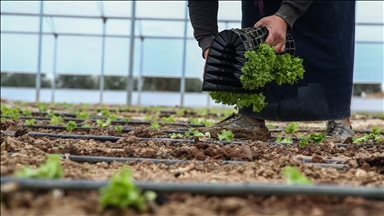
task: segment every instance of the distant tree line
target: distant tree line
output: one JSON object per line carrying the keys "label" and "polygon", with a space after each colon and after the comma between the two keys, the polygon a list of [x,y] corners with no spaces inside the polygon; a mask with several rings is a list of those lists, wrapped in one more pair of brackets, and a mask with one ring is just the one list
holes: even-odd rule
{"label": "distant tree line", "polygon": [[[71,75],[58,75],[56,79],[56,88],[61,89],[67,88],[74,89],[99,89],[100,81],[100,76]],[[180,91],[180,78],[168,78],[146,77],[142,77],[142,91]],[[36,79],[36,74],[12,73],[7,73],[1,72],[1,86],[8,87],[35,87]],[[104,76],[104,90],[126,90],[128,77],[124,76]],[[186,78],[185,89],[186,92],[201,92],[202,81],[197,78]],[[46,74],[41,74],[41,88],[50,88],[52,80],[47,78]],[[138,90],[138,78],[134,78],[134,90]]]}

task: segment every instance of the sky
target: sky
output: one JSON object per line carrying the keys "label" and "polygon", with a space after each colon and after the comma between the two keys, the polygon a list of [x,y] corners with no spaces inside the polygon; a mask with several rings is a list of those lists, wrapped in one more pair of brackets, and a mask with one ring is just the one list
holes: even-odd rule
{"label": "sky", "polygon": [[[56,71],[63,74],[78,74],[99,75],[101,70],[102,37],[59,36],[57,41],[58,45]],[[180,76],[182,72],[183,40],[171,39],[147,39],[142,43],[139,39],[135,39],[134,60],[134,75],[138,75],[140,71],[140,59],[141,45],[143,45],[143,63],[142,74],[152,76]],[[356,40],[381,42],[381,44],[356,44],[355,67],[354,82],[370,82],[383,83],[384,26],[356,26]],[[1,33],[1,71],[28,72],[33,73],[37,72],[38,46],[38,35],[27,35],[7,34]],[[102,13],[108,16],[120,16],[129,17],[131,13],[131,1],[106,1],[102,3],[94,1],[44,1],[44,13],[51,14],[83,15],[98,16]],[[106,38],[104,75],[128,75],[129,43],[129,38]],[[43,19],[43,32],[72,33],[81,33],[102,34],[102,19],[47,18]],[[138,1],[136,5],[136,17],[163,18],[185,18],[186,1]],[[135,35],[152,36],[183,36],[184,22],[169,21],[136,21]],[[357,5],[356,22],[363,22],[384,23],[383,12],[383,1],[358,1]],[[39,31],[39,17],[28,17],[1,15],[1,31]],[[186,56],[186,77],[201,77],[204,61],[201,56],[201,51],[194,39],[188,39],[187,43]],[[218,19],[238,20],[239,22],[229,24],[219,23],[219,31],[229,28],[239,28],[241,16],[241,1],[220,1]],[[1,1],[1,12],[17,12],[38,14],[40,10],[40,1]],[[54,36],[44,34],[42,46],[42,71],[52,78],[54,49]],[[130,35],[130,20],[124,20],[108,19],[106,26],[106,33],[116,35]],[[193,38],[193,33],[192,25],[188,23],[187,36]]]}

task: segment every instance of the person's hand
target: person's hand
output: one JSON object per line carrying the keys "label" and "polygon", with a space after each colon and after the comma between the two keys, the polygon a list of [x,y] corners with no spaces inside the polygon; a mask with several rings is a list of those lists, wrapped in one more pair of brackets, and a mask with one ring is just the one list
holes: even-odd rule
{"label": "person's hand", "polygon": [[264,26],[268,29],[269,33],[265,41],[265,43],[275,47],[275,52],[278,53],[282,53],[285,51],[286,37],[287,29],[288,25],[285,20],[280,17],[276,15],[272,15],[263,18],[258,21],[254,26],[256,28],[263,26]]}

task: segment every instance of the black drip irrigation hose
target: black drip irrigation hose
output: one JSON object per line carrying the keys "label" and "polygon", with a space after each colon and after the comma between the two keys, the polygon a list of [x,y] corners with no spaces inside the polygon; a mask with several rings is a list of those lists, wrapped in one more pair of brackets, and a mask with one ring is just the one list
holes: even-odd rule
{"label": "black drip irrigation hose", "polygon": [[[357,187],[353,186],[323,185],[318,184],[310,185],[295,185],[281,184],[251,183],[247,182],[231,183],[212,183],[190,182],[154,182],[136,181],[135,185],[145,191],[148,190],[160,193],[170,193],[183,192],[208,195],[229,195],[234,196],[255,195],[259,196],[282,195],[322,195],[344,197],[352,196],[353,197],[361,197],[375,199],[384,199],[384,187]],[[76,180],[62,179],[56,180],[34,179],[18,179],[9,177],[1,176],[1,184],[16,182],[20,189],[29,190],[49,190],[53,189],[72,190],[97,190],[102,187],[107,185],[110,181],[106,180],[99,181],[85,180]]]}
{"label": "black drip irrigation hose", "polygon": [[[66,113],[54,112],[53,114],[57,116],[63,116],[72,117],[76,117],[77,115],[73,113]],[[50,114],[50,113],[43,111],[39,111],[37,112],[31,112],[32,115],[46,115]],[[19,113],[23,113],[23,110],[20,110]]]}
{"label": "black drip irrigation hose", "polygon": [[[194,124],[178,122],[158,122],[158,124],[163,125],[185,126],[190,127],[205,127],[205,125],[203,124]],[[142,121],[130,121],[116,120],[112,120],[111,123],[115,123],[132,124],[151,124],[154,122]],[[64,121],[69,121],[82,122],[88,120],[92,122],[96,122],[98,120],[107,120],[105,119],[89,119],[69,118],[63,118]],[[23,117],[19,117],[19,119],[34,119],[39,121],[40,120],[50,120],[50,118],[44,117],[37,117],[25,116],[21,116]],[[1,116],[1,118],[11,118],[8,116]]]}
{"label": "black drip irrigation hose", "polygon": [[[104,141],[113,141],[113,142],[117,141],[121,138],[125,138],[123,137],[111,136],[99,136],[87,135],[65,134],[43,133],[32,132],[28,132],[29,137],[30,136],[42,137],[52,137],[68,139],[90,139]],[[161,141],[168,141],[172,143],[196,143],[195,140],[178,139],[164,138],[136,138],[142,141],[156,140]],[[211,144],[212,143],[220,143],[225,145],[230,144],[238,144],[240,145],[246,143],[246,141],[233,141],[235,142],[227,141],[221,141],[217,140],[213,141],[205,141],[201,140],[200,142]],[[290,143],[285,143],[267,142],[267,144],[272,145],[293,145]],[[373,148],[374,146],[373,145],[369,145],[353,144],[359,147]],[[1,135],[2,134],[14,135],[15,132],[9,131],[1,131]],[[352,146],[349,144],[343,144],[337,143],[336,145],[339,147],[345,147]],[[384,150],[384,145],[383,145],[379,147]],[[320,144],[315,144],[318,145]]]}
{"label": "black drip irrigation hose", "polygon": [[[76,162],[87,162],[92,163],[105,162],[109,163],[116,162],[142,162],[149,161],[155,164],[159,164],[162,163],[166,165],[173,165],[179,163],[188,163],[192,162],[201,163],[207,163],[202,160],[194,160],[196,161],[189,160],[185,160],[163,159],[141,158],[123,158],[115,157],[93,156],[71,155],[61,154],[63,155],[59,155],[64,159],[69,159]],[[305,162],[305,165],[313,165],[328,168],[335,168],[339,169],[346,168],[350,168],[350,166],[345,164],[339,164],[317,163],[312,163],[312,159],[308,158],[302,159],[294,159],[299,160]],[[225,160],[220,162],[220,164],[225,165],[242,165],[248,162],[242,161],[237,161]],[[331,162],[333,160],[326,160],[327,162]],[[14,153],[10,153],[11,157]],[[343,162],[345,161],[339,160]]]}
{"label": "black drip irrigation hose", "polygon": [[[49,129],[53,129],[66,130],[66,126],[48,125],[18,125],[21,127],[38,128]],[[177,128],[174,130],[162,130],[159,132],[170,133],[184,133],[189,130],[188,129],[182,128]],[[83,125],[77,125],[79,126],[74,129],[77,130],[82,130],[99,129],[108,129],[105,127],[80,127]],[[131,127],[129,128],[125,127],[121,127],[123,133],[124,132],[130,132],[136,129],[135,127]],[[113,126],[112,124],[111,126]]]}

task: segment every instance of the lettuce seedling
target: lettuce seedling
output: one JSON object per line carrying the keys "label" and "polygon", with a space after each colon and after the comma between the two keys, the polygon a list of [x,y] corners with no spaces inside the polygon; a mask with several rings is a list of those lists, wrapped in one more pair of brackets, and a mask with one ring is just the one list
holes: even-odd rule
{"label": "lettuce seedling", "polygon": [[81,111],[83,112],[76,112],[75,115],[76,113],[76,118],[85,119],[89,119],[90,117],[90,116],[87,112]]}
{"label": "lettuce seedling", "polygon": [[219,140],[228,141],[233,141],[234,139],[234,135],[231,130],[229,130],[223,129],[220,134],[219,132],[218,135]]}
{"label": "lettuce seedling", "polygon": [[124,117],[120,119],[122,120],[120,121],[130,121],[130,118],[126,117]]}
{"label": "lettuce seedling", "polygon": [[207,127],[210,127],[214,125],[215,123],[212,121],[210,121],[205,119],[198,122],[201,124],[203,124]]}
{"label": "lettuce seedling", "polygon": [[114,115],[110,115],[109,118],[112,120],[117,120],[118,118],[118,116],[113,114]]}
{"label": "lettuce seedling", "polygon": [[185,136],[188,138],[196,137],[201,138],[205,137],[207,138],[211,138],[211,136],[210,132],[203,133],[193,128],[190,128],[188,132],[185,133]]}
{"label": "lettuce seedling", "polygon": [[265,126],[269,129],[274,129],[276,127],[272,124],[268,124]]}
{"label": "lettuce seedling", "polygon": [[147,121],[151,121],[155,118],[153,116],[147,115],[149,116],[145,116],[145,120]]}
{"label": "lettuce seedling", "polygon": [[22,114],[24,115],[22,116],[32,116],[32,112],[28,110],[23,110]]}
{"label": "lettuce seedling", "polygon": [[50,120],[50,123],[53,124],[63,124],[64,122],[64,121],[61,116],[52,116]]}
{"label": "lettuce seedling", "polygon": [[309,143],[308,139],[301,139],[300,142],[300,147],[303,148]]}
{"label": "lettuce seedling", "polygon": [[200,124],[200,123],[199,119],[191,117],[188,117],[187,122],[191,123],[192,124]]}
{"label": "lettuce seedling", "polygon": [[38,169],[31,169],[31,168],[27,166],[23,167],[24,168],[20,170],[15,172],[14,177],[17,178],[50,178],[48,179],[57,178],[62,178],[63,174],[62,171],[62,167],[60,163],[61,156],[59,155],[49,155],[47,160],[46,163],[40,165]]}
{"label": "lettuce seedling", "polygon": [[38,107],[39,111],[43,112],[46,111],[47,111],[47,105],[43,104],[39,104]]}
{"label": "lettuce seedling", "polygon": [[116,127],[115,125],[115,130],[120,133],[122,133],[122,129],[121,126],[117,125]]}
{"label": "lettuce seedling", "polygon": [[68,121],[66,125],[66,129],[69,131],[72,131],[76,129],[77,127],[77,123],[74,121]]}
{"label": "lettuce seedling", "polygon": [[85,124],[80,127],[84,128],[90,128],[91,126],[91,124]]}
{"label": "lettuce seedling", "polygon": [[99,127],[106,127],[110,125],[111,124],[111,120],[108,118],[104,123],[102,120],[98,119],[96,120],[96,124],[97,123]]}
{"label": "lettuce seedling", "polygon": [[171,133],[170,136],[171,139],[182,138],[183,138],[183,134],[179,133]]}
{"label": "lettuce seedling", "polygon": [[54,111],[52,110],[50,110],[46,116],[47,118],[51,118],[55,116]]}
{"label": "lettuce seedling", "polygon": [[299,184],[303,185],[312,184],[310,180],[305,176],[301,174],[299,170],[297,168],[290,166],[286,166],[283,171],[283,174],[286,179],[287,184]]}
{"label": "lettuce seedling", "polygon": [[100,195],[99,202],[102,208],[111,207],[116,207],[121,209],[129,207],[135,207],[141,211],[145,210],[145,206],[146,200],[154,200],[157,196],[155,192],[149,191],[142,193],[141,189],[136,187],[134,180],[130,171],[127,166],[124,165],[120,171],[112,176],[110,182],[105,186],[100,188],[99,191]]}
{"label": "lettuce seedling", "polygon": [[168,117],[162,117],[161,121],[164,122],[176,122],[175,118],[171,116],[170,117],[166,118]]}
{"label": "lettuce seedling", "polygon": [[360,144],[371,139],[375,141],[376,142],[378,142],[382,141],[382,137],[381,139],[380,135],[375,135],[372,133],[370,134],[366,134],[362,137],[353,139],[353,144]]}
{"label": "lettuce seedling", "polygon": [[6,106],[1,106],[1,111],[2,115],[7,116],[8,116],[12,119],[17,120],[19,119],[19,110],[16,108],[10,108]]}
{"label": "lettuce seedling", "polygon": [[296,122],[292,122],[290,123],[286,126],[285,131],[290,134],[292,134],[298,131],[299,129],[299,124]]}
{"label": "lettuce seedling", "polygon": [[380,136],[380,131],[379,126],[373,126],[372,129],[372,134],[375,135]]}
{"label": "lettuce seedling", "polygon": [[26,120],[25,123],[25,125],[32,126],[34,125],[36,120],[34,119],[29,119],[31,120]]}
{"label": "lettuce seedling", "polygon": [[293,142],[292,138],[288,137],[285,137],[283,140],[282,137],[279,135],[278,134],[276,141],[278,143],[293,143]]}
{"label": "lettuce seedling", "polygon": [[103,117],[104,116],[109,116],[110,114],[110,110],[109,112],[108,108],[103,108],[101,113]]}
{"label": "lettuce seedling", "polygon": [[309,138],[311,140],[315,143],[319,144],[320,143],[321,143],[326,136],[325,134],[311,134]]}
{"label": "lettuce seedling", "polygon": [[150,126],[152,130],[156,130],[160,129],[160,124],[158,122],[154,122],[150,124],[152,125]]}

